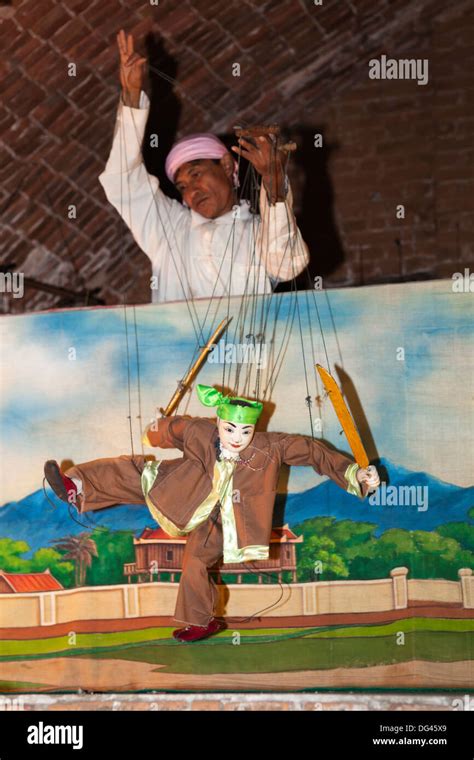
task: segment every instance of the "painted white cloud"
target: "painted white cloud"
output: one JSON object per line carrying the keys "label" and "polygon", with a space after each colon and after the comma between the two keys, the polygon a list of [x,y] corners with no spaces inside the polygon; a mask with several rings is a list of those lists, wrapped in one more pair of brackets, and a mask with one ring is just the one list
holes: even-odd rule
{"label": "painted white cloud", "polygon": [[[341,350],[345,370],[353,380],[380,455],[413,469],[423,469],[438,477],[461,486],[470,485],[472,466],[472,417],[467,409],[472,392],[472,354],[468,336],[463,333],[445,335],[416,329],[417,288],[428,288],[432,298],[446,293],[446,282],[383,287],[382,291],[369,288],[348,292],[344,310],[337,311],[346,294],[329,293],[338,335],[325,327],[325,337],[331,364],[340,363]],[[43,463],[46,458],[68,458],[77,462],[131,453],[128,414],[128,388],[124,371],[126,360],[123,338],[109,310],[103,310],[103,323],[109,337],[100,332],[101,313],[84,311],[84,325],[97,327],[97,337],[89,340],[87,350],[79,350],[76,361],[69,361],[67,351],[71,343],[66,331],[54,343],[47,337],[31,340],[29,317],[0,319],[2,350],[0,370],[0,409],[20,409],[0,442],[0,504],[22,497],[41,486]],[[188,365],[183,344],[195,341],[185,304],[158,306],[138,307],[136,313],[140,342],[142,428],[149,422],[159,406],[166,406]],[[268,429],[310,434],[300,337],[296,317],[282,370],[271,398],[277,407]],[[322,405],[323,435],[340,449],[349,450],[328,398]],[[131,406],[135,451],[141,451],[137,383],[132,379]],[[290,478],[291,489],[303,490],[316,484],[318,477],[311,469],[298,469]],[[180,413],[213,417],[213,410],[201,406],[194,392],[182,401]],[[223,365],[206,364],[199,375],[199,382],[221,386]],[[314,398],[316,387],[309,335],[305,336],[305,350],[310,393]],[[314,359],[325,365],[325,354],[316,317],[313,318]],[[156,336],[165,328],[177,343],[176,352],[162,351]],[[403,362],[397,361],[396,350],[401,342],[413,353]],[[352,303],[359,304],[357,320],[346,319]],[[202,322],[207,309],[207,301],[195,304]],[[236,322],[240,299],[231,299],[231,310]],[[329,322],[322,298],[319,302],[325,325]],[[175,452],[154,450],[155,455],[175,456]],[[434,457],[432,445],[440,445],[440,457]],[[131,327],[130,345],[133,364],[134,339]],[[313,420],[319,415],[317,406],[313,404]],[[386,316],[393,315],[393,330]],[[463,309],[460,299],[452,307]],[[22,399],[28,412],[21,414]],[[128,309],[129,326],[134,325]],[[226,314],[221,311],[215,323]],[[212,316],[205,321],[210,328]]]}

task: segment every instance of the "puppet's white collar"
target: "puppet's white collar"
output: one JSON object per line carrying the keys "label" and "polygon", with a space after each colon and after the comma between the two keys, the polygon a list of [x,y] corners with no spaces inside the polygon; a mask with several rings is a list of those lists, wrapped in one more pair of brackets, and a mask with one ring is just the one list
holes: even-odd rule
{"label": "puppet's white collar", "polygon": [[222,459],[227,459],[236,460],[240,458],[240,453],[238,452],[231,451],[225,448],[219,443],[219,447],[220,453]]}

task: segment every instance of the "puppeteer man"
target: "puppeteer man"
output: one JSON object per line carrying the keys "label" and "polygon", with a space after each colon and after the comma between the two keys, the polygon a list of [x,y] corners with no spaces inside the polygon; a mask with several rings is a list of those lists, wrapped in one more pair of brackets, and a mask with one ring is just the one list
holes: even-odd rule
{"label": "puppeteer man", "polygon": [[45,477],[54,492],[61,500],[74,504],[79,513],[122,504],[146,504],[155,520],[170,536],[187,536],[174,619],[186,625],[174,631],[173,636],[184,643],[194,641],[218,632],[225,624],[214,616],[218,598],[218,589],[208,570],[223,557],[223,564],[268,559],[274,505],[281,464],[312,466],[318,474],[326,475],[346,491],[362,498],[380,483],[376,468],[361,468],[347,457],[329,448],[320,441],[301,435],[254,431],[263,407],[262,403],[238,397],[225,396],[213,387],[197,384],[198,399],[207,407],[216,407],[217,420],[179,416],[160,418],[146,428],[143,439],[144,445],[182,450],[183,458],[150,462],[143,456],[123,456],[101,459],[74,466],[62,473],[56,461],[50,460],[45,464]]}

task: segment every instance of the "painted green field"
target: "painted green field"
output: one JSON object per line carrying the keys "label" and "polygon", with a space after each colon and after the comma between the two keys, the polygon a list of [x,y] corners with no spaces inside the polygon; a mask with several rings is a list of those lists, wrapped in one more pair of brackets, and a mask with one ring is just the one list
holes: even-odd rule
{"label": "painted green field", "polygon": [[173,628],[153,628],[115,633],[77,634],[74,642],[63,636],[44,639],[2,641],[0,661],[48,659],[54,657],[72,657],[83,656],[100,659],[116,659],[157,664],[162,672],[206,674],[219,673],[270,673],[289,671],[365,667],[403,662],[416,659],[438,662],[466,661],[474,658],[474,620],[411,618],[382,625],[349,626],[313,628],[226,630],[208,639],[186,645],[171,638]]}

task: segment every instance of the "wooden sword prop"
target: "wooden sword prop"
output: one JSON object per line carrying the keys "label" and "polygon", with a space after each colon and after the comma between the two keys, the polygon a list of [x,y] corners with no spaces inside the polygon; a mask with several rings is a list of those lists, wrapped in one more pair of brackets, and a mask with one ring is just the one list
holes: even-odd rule
{"label": "wooden sword prop", "polygon": [[206,360],[209,353],[227,328],[232,318],[232,317],[223,319],[201,351],[197,359],[181,381],[179,381],[177,389],[165,409],[161,408],[159,410],[162,416],[166,417],[170,415],[178,405],[181,400]]}
{"label": "wooden sword prop", "polygon": [[369,460],[353,419],[345,402],[338,386],[331,374],[320,365],[316,363],[316,367],[330,399],[340,423],[346,436],[355,459],[358,465],[362,468],[369,468],[369,472],[372,472],[373,466],[369,465]]}

